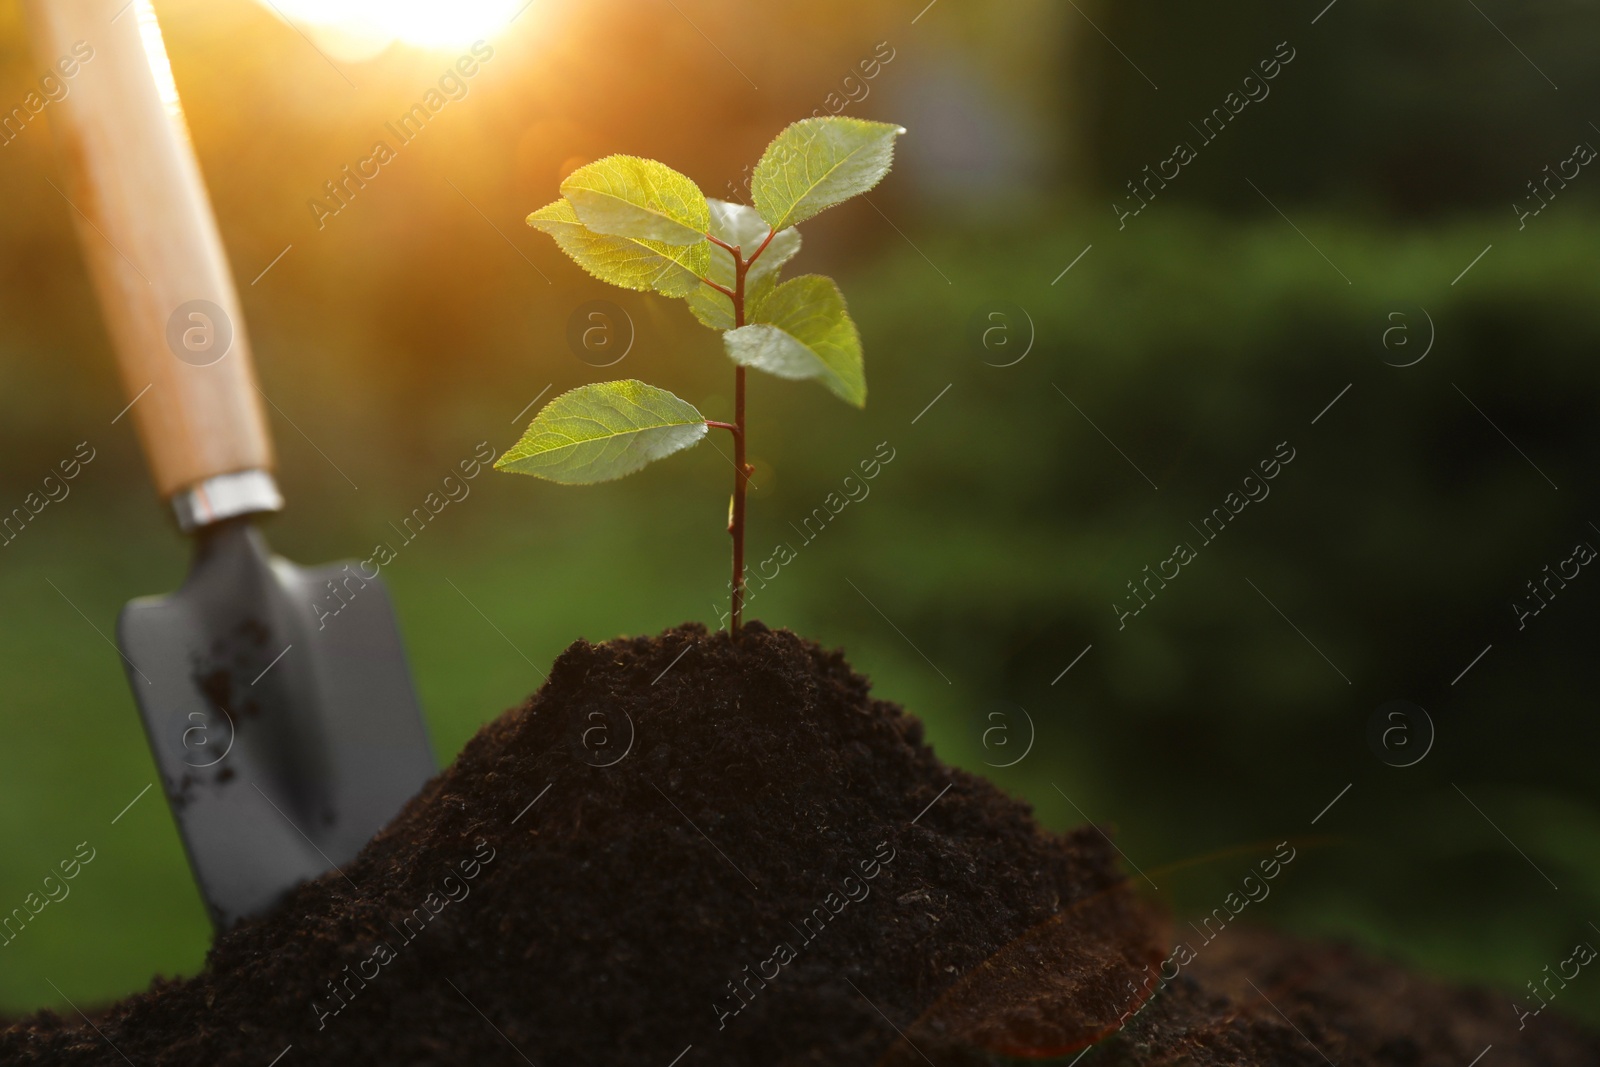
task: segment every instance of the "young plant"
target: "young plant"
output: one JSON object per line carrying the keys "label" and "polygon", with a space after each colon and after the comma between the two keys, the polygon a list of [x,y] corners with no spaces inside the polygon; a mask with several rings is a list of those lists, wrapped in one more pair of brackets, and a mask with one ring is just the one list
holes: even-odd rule
{"label": "young plant", "polygon": [[859,335],[833,280],[810,274],[779,283],[778,271],[801,247],[796,224],[875,186],[891,167],[894,141],[903,127],[837,116],[797,121],[779,134],[755,166],[750,188],[754,207],[706,198],[691,179],[656,161],[623,155],[612,155],[574,171],[561,185],[563,198],[528,215],[528,224],[547,233],[592,276],[618,286],[684,299],[701,324],[723,332],[724,350],[734,365],[734,417],[731,423],[707,419],[691,405],[668,391],[631,379],[583,386],[556,397],[537,414],[519,441],[496,461],[495,468],[571,485],[619,479],[658,459],[698,443],[712,428],[732,433],[735,473],[728,528],[733,542],[730,631],[737,638],[743,606],[746,496],[750,475],[745,397],[746,369],[752,367],[786,379],[815,379],[850,405],[864,407],[866,388]]}

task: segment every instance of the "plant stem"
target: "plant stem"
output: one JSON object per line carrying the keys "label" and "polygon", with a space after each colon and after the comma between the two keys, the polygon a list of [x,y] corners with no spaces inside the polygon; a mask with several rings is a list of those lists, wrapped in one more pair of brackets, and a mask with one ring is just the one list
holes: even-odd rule
{"label": "plant stem", "polygon": [[[746,458],[747,427],[746,422],[746,368],[738,364],[735,369],[735,409],[734,462],[736,470],[732,512],[729,529],[733,545],[730,635],[737,642],[741,626],[744,595],[744,540],[746,520],[746,494],[752,469]],[[743,259],[738,245],[730,248],[736,266],[735,285],[732,302],[736,329],[745,326],[745,283],[749,262]]]}
{"label": "plant stem", "polygon": [[772,229],[756,250],[744,263],[746,268],[753,264],[766,249],[773,239],[778,231],[776,229]]}
{"label": "plant stem", "polygon": [[[730,635],[737,641],[742,623],[744,595],[744,546],[746,522],[746,496],[753,468],[747,461],[746,439],[747,433],[745,396],[746,388],[746,368],[738,364],[735,369],[735,422],[731,424],[707,420],[707,426],[732,431],[734,439],[736,472],[729,531],[733,544],[730,623]],[[736,329],[745,326],[745,298],[746,278],[749,268],[771,243],[777,231],[770,229],[768,235],[748,259],[743,258],[741,246],[729,244],[708,232],[707,240],[731,254],[735,265],[735,287],[731,290],[706,278],[701,279],[705,284],[728,297],[732,305]]]}

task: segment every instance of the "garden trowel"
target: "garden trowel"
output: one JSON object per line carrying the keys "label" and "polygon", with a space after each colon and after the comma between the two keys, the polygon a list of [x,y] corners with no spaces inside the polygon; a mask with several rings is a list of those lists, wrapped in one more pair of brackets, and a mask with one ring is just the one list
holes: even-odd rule
{"label": "garden trowel", "polygon": [[172,596],[134,600],[121,613],[118,641],[165,791],[209,912],[219,929],[269,910],[296,884],[347,863],[436,771],[391,605],[377,575],[358,564],[302,568],[271,555],[253,520],[283,506],[272,474],[273,454],[234,287],[148,0],[27,0],[36,58],[71,88],[49,111],[68,177],[65,188],[118,359],[131,413],[158,490],[196,546],[192,568],[181,589]]}

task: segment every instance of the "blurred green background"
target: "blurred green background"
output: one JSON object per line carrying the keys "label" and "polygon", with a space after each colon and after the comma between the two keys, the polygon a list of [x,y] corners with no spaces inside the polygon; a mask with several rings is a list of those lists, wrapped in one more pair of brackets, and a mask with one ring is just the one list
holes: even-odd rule
{"label": "blurred green background", "polygon": [[[1582,573],[1520,631],[1512,605],[1543,569],[1600,540],[1593,494],[1600,178],[1580,172],[1519,226],[1535,181],[1593,140],[1595,8],[1570,2],[1236,4],[834,1],[789,5],[537,1],[488,39],[495,51],[469,89],[321,229],[308,204],[466,49],[399,42],[370,56],[250,0],[162,0],[155,4],[244,302],[290,506],[268,528],[275,549],[303,563],[364,556],[482,440],[504,450],[526,404],[589,381],[638,376],[728,418],[732,378],[716,339],[675,302],[594,283],[523,222],[573,167],[616,150],[657,157],[727,197],[779,127],[818,108],[907,125],[895,173],[878,192],[809,223],[795,270],[837,275],[864,335],[871,398],[858,413],[811,385],[752,380],[753,559],[787,540],[799,555],[752,603],[752,615],[845,650],[878,691],[922,716],[938,751],[1032,801],[1051,827],[1099,820],[1185,919],[1208,912],[1278,840],[1295,839],[1301,855],[1249,918],[1358,942],[1441,975],[1517,990],[1600,933],[1594,578]],[[121,604],[180,584],[187,549],[150,493],[102,328],[57,180],[46,113],[0,152],[0,510],[10,511],[84,440],[97,458],[0,553],[0,911],[10,911],[84,840],[98,853],[71,888],[0,952],[0,1012],[105,1001],[201,966],[210,933],[158,788],[115,819],[155,775],[110,636]],[[728,461],[706,447],[621,483],[578,491],[488,472],[386,568],[438,753],[448,759],[483,723],[522,700],[566,644],[717,618],[726,590]],[[1164,158],[1283,41],[1295,59],[1134,218],[1126,183]],[[1367,742],[1374,711],[1395,698],[1425,707],[1438,735],[1414,767],[1388,767]],[[613,302],[634,342],[623,363],[600,370],[566,342],[574,310],[596,298]],[[1296,457],[1211,545],[1191,531],[1283,441]],[[20,102],[39,77],[15,3],[0,5],[0,103]],[[896,458],[810,545],[794,530],[883,441]],[[1122,629],[1114,606],[1181,541],[1199,554]],[[1556,1007],[1600,1022],[1600,978],[1579,977]]]}

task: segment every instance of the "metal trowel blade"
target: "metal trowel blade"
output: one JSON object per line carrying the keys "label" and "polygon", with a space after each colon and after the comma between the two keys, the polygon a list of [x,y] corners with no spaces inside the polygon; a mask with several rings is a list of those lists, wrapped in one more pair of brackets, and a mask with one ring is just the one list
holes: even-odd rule
{"label": "metal trowel blade", "polygon": [[118,621],[118,640],[161,780],[207,908],[219,930],[272,909],[296,884],[345,865],[437,770],[410,676],[393,609],[382,583],[349,564],[302,568],[272,555],[250,520],[236,518],[201,532],[191,572],[179,592],[129,602]]}

